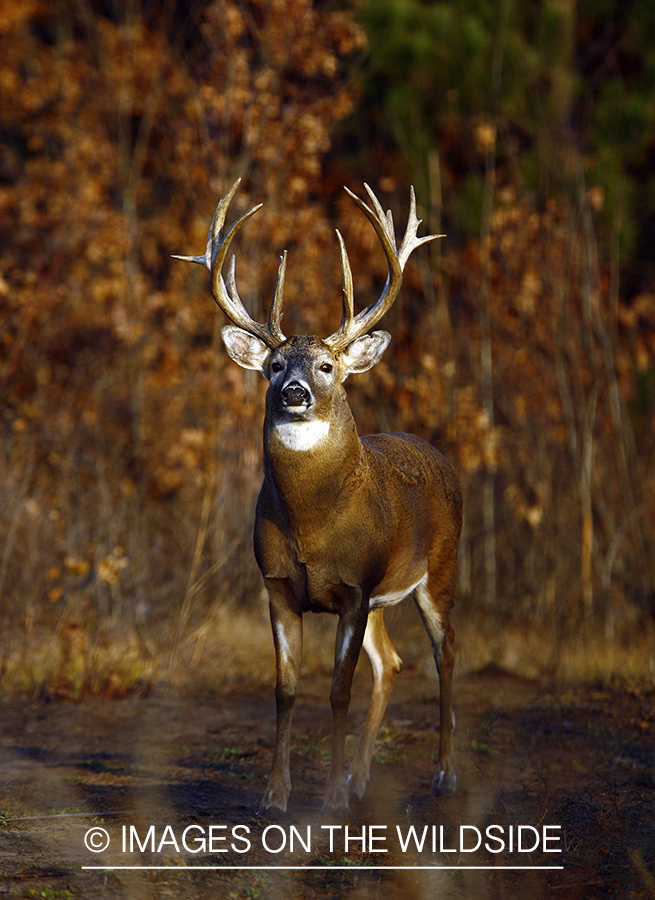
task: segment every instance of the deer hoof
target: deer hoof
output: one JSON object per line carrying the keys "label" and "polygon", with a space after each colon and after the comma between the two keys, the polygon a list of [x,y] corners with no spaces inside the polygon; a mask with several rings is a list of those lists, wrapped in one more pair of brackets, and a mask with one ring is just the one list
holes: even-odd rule
{"label": "deer hoof", "polygon": [[289,792],[279,792],[272,788],[268,788],[263,797],[259,806],[258,815],[265,815],[268,810],[274,809],[282,812],[286,812],[288,803]]}
{"label": "deer hoof", "polygon": [[328,786],[323,806],[323,812],[340,812],[348,810],[348,793],[345,778],[341,783],[335,786]]}
{"label": "deer hoof", "polygon": [[347,780],[348,793],[360,799],[364,796],[368,782],[368,775],[363,775],[360,773],[349,773]]}
{"label": "deer hoof", "polygon": [[438,770],[433,780],[431,790],[432,796],[448,796],[453,795],[456,791],[456,776],[454,772],[450,771]]}

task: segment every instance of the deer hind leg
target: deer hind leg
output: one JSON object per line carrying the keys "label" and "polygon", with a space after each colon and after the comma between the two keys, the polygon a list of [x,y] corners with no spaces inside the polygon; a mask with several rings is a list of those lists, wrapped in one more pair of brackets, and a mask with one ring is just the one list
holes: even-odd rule
{"label": "deer hind leg", "polygon": [[270,611],[276,655],[276,699],[277,719],[273,763],[266,790],[259,808],[260,814],[272,807],[286,811],[291,787],[289,759],[292,717],[296,698],[299,671],[302,653],[302,614],[294,610],[294,599],[289,587],[283,582],[266,580],[270,598]]}
{"label": "deer hind leg", "polygon": [[349,791],[359,798],[363,797],[369,778],[370,765],[374,747],[391,690],[396,679],[402,668],[402,661],[392,645],[385,628],[382,607],[369,612],[363,643],[363,648],[367,655],[371,666],[373,685],[371,704],[355,755],[351,764],[347,780]]}
{"label": "deer hind leg", "polygon": [[431,791],[434,796],[454,794],[456,788],[456,777],[454,763],[453,740],[454,723],[453,698],[454,632],[448,621],[448,617],[454,598],[455,575],[442,572],[435,574],[429,571],[428,576],[416,589],[415,598],[424,624],[431,640],[440,684],[440,722],[438,767],[432,783]]}

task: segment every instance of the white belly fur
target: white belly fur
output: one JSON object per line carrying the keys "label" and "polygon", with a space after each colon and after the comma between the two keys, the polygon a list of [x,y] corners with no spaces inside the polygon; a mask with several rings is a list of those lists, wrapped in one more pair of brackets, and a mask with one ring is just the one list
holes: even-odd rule
{"label": "white belly fur", "polygon": [[400,591],[384,594],[377,595],[370,598],[369,605],[369,610],[380,607],[389,606],[396,604],[412,593],[417,587],[426,585],[427,581],[427,571],[417,582]]}

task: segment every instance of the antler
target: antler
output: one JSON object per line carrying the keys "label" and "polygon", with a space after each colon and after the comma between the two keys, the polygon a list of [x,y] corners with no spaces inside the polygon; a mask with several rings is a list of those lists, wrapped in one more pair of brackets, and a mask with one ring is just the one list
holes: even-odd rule
{"label": "antler", "polygon": [[343,307],[342,321],[339,329],[324,340],[334,353],[340,352],[356,339],[370,330],[391,307],[401,287],[404,267],[413,250],[424,243],[445,236],[439,235],[417,236],[417,230],[422,220],[417,218],[415,194],[412,186],[410,196],[410,210],[406,231],[399,250],[397,250],[392,214],[389,209],[386,214],[371,188],[365,183],[365,187],[373,206],[374,210],[346,187],[347,192],[369,219],[379,238],[388,260],[388,275],[382,294],[376,303],[369,306],[355,316],[354,309],[354,295],[352,273],[344,241],[338,229],[337,234],[339,243],[342,273]]}
{"label": "antler", "polygon": [[235,276],[235,255],[232,256],[229,265],[227,287],[222,275],[222,267],[233,237],[245,222],[264,205],[259,204],[240,217],[230,228],[225,235],[221,235],[230,203],[241,181],[240,177],[218,204],[208,234],[205,254],[201,256],[184,256],[174,255],[175,258],[204,265],[210,273],[212,294],[216,303],[232,323],[263,341],[267,347],[274,349],[285,341],[280,325],[282,314],[283,294],[287,255],[285,251],[280,260],[268,321],[265,325],[253,320],[245,308],[237,292]]}

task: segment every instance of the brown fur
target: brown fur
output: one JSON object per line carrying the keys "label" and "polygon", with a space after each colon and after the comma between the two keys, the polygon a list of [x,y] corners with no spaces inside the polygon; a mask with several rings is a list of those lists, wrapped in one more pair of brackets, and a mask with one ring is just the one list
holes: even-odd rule
{"label": "brown fur", "polygon": [[296,338],[275,352],[286,357],[286,366],[310,384],[315,398],[314,416],[330,420],[329,434],[313,448],[301,451],[290,449],[278,436],[275,425],[281,413],[278,388],[269,386],[264,433],[264,481],[258,502],[255,527],[255,554],[270,595],[271,614],[278,653],[278,731],[274,763],[262,807],[286,807],[289,789],[288,743],[302,647],[301,622],[303,612],[327,612],[339,615],[332,698],[334,721],[332,764],[326,792],[327,807],[347,806],[347,786],[344,767],[345,722],[354,668],[362,645],[372,661],[374,685],[371,709],[350,773],[350,790],[361,795],[365,789],[373,746],[391,687],[402,665],[385,631],[382,609],[371,609],[371,598],[407,594],[427,573],[427,583],[416,591],[418,605],[433,643],[440,675],[442,700],[439,763],[434,792],[454,789],[452,753],[452,632],[447,621],[454,599],[457,554],[462,512],[461,489],[453,467],[436,449],[418,437],[406,434],[366,436],[360,440],[338,373],[331,388],[323,391],[311,378],[312,360],[325,351],[318,339]]}

